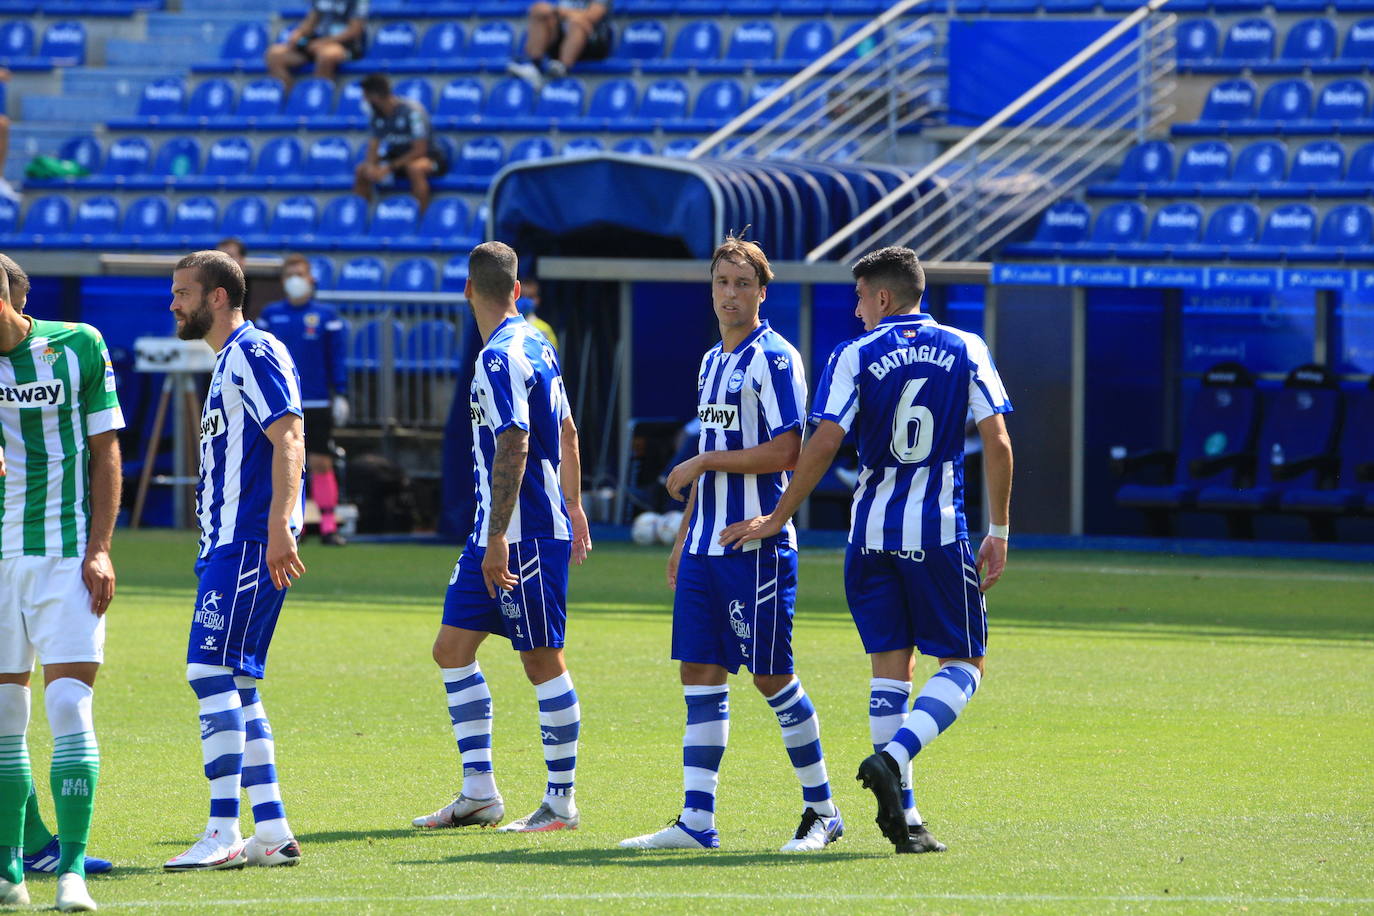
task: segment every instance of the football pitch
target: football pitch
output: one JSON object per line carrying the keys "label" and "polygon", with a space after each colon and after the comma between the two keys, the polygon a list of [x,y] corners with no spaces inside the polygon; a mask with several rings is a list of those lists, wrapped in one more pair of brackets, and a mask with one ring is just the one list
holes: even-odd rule
{"label": "football pitch", "polygon": [[[95,708],[103,765],[90,850],[118,866],[89,884],[102,909],[159,912],[520,912],[1261,913],[1374,911],[1374,568],[1352,564],[1012,551],[1008,573],[992,593],[988,677],[958,723],[916,760],[917,804],[948,853],[896,857],[873,823],[874,803],[853,777],[868,749],[868,666],[844,606],[839,552],[803,550],[795,644],[799,673],[818,710],[832,786],[847,825],[844,839],[819,854],[789,858],[776,853],[800,819],[800,792],[767,705],[744,677],[733,678],[732,722],[717,805],[722,848],[713,853],[621,851],[618,839],[658,829],[680,810],[683,703],[669,649],[670,594],[662,583],[663,549],[603,543],[572,577],[568,658],[584,713],[577,777],[582,829],[542,835],[413,830],[409,820],[449,802],[461,779],[439,675],[428,654],[456,549],[421,546],[304,547],[308,575],[291,592],[273,646],[262,697],[274,727],[284,800],[305,857],[299,868],[166,875],[160,863],[187,847],[203,827],[207,808],[194,697],[184,681],[185,643],[194,589],[192,535],[118,532],[114,543],[119,582]],[[504,640],[491,639],[481,657],[495,707],[494,760],[509,819],[532,811],[543,793],[544,772],[533,692]],[[49,822],[47,730],[37,696],[30,744]],[[30,876],[35,904],[52,905],[53,878]]]}

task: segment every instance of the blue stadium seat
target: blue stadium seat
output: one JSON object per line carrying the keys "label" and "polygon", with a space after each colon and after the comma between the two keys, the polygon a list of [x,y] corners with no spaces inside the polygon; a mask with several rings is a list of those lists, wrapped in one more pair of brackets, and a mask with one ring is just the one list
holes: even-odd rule
{"label": "blue stadium seat", "polygon": [[229,137],[216,140],[210,147],[205,156],[204,175],[208,177],[228,178],[246,175],[251,167],[253,152],[250,142],[241,137]]}
{"label": "blue stadium seat", "polygon": [[410,22],[389,22],[377,28],[373,33],[367,49],[367,60],[392,61],[408,59],[415,55],[418,45],[418,36],[415,28]]}
{"label": "blue stadium seat", "polygon": [[650,60],[662,58],[666,44],[666,30],[661,22],[654,20],[637,20],[626,23],[620,32],[620,40],[614,52],[614,57],[632,60]]}
{"label": "blue stadium seat", "polygon": [[1197,194],[1229,179],[1232,165],[1232,150],[1229,144],[1219,141],[1203,141],[1190,146],[1181,157],[1175,181],[1163,187],[1176,193]]}
{"label": "blue stadium seat", "polygon": [[634,82],[628,79],[613,79],[602,84],[594,92],[588,108],[587,119],[607,120],[612,123],[628,121],[633,116],[637,101],[637,90]]}
{"label": "blue stadium seat", "polygon": [[85,27],[78,21],[59,21],[51,24],[45,29],[39,52],[39,56],[51,59],[65,66],[85,64],[87,37]]}
{"label": "blue stadium seat", "polygon": [[782,55],[783,59],[799,69],[799,65],[812,61],[835,45],[834,29],[825,20],[803,21],[793,29],[788,38]]}
{"label": "blue stadium seat", "polygon": [[1203,214],[1199,205],[1192,202],[1176,202],[1160,208],[1152,220],[1145,242],[1118,248],[1117,254],[1122,257],[1146,259],[1161,259],[1170,257],[1174,249],[1182,246],[1195,245],[1200,241],[1203,224]]}
{"label": "blue stadium seat", "polygon": [[281,110],[285,96],[282,84],[274,78],[265,78],[251,81],[242,88],[234,115],[241,119],[260,119],[277,115]]}
{"label": "blue stadium seat", "polygon": [[317,289],[329,290],[334,288],[334,267],[333,262],[329,257],[321,255],[307,255],[310,265],[311,273]]}
{"label": "blue stadium seat", "polygon": [[1215,22],[1208,19],[1193,19],[1183,21],[1178,24],[1176,33],[1177,57],[1180,62],[1189,62],[1210,60],[1217,56],[1218,32]]}
{"label": "blue stadium seat", "polygon": [[1044,211],[1032,241],[1007,245],[1003,251],[1007,254],[1025,256],[1056,256],[1067,246],[1075,246],[1087,240],[1091,221],[1091,211],[1087,205],[1077,200],[1067,199],[1056,202]]}
{"label": "blue stadium seat", "polygon": [[[398,96],[417,103],[427,111],[432,111],[434,107],[434,94],[432,86],[426,78],[410,78],[396,83],[393,92]],[[339,114],[352,114],[340,110]]]}
{"label": "blue stadium seat", "polygon": [[36,40],[34,30],[31,24],[25,20],[18,19],[0,23],[0,59],[32,58],[34,54]]}
{"label": "blue stadium seat", "polygon": [[71,138],[63,143],[59,150],[59,157],[68,160],[75,162],[88,172],[93,173],[99,171],[103,156],[103,151],[98,141],[89,136],[80,136]]}
{"label": "blue stadium seat", "polygon": [[1234,23],[1228,31],[1220,57],[1225,60],[1233,62],[1244,61],[1266,61],[1273,58],[1276,34],[1274,24],[1270,20],[1259,18],[1249,18]]}
{"label": "blue stadium seat", "polygon": [[409,329],[405,347],[406,359],[403,368],[419,371],[441,372],[446,373],[456,371],[461,354],[457,332],[451,322],[442,320],[419,321]]}
{"label": "blue stadium seat", "polygon": [[320,221],[318,208],[313,197],[302,195],[295,195],[279,201],[273,209],[270,233],[281,242],[290,242],[298,237],[313,235]]}
{"label": "blue stadium seat", "polygon": [[509,159],[511,163],[530,161],[535,161],[552,157],[555,153],[555,149],[551,141],[545,136],[523,139],[512,147]]}
{"label": "blue stadium seat", "polygon": [[378,201],[369,226],[368,233],[373,239],[387,239],[416,235],[420,217],[420,207],[415,198],[408,194],[396,194],[385,197]]}
{"label": "blue stadium seat", "polygon": [[184,109],[186,98],[186,89],[184,81],[179,78],[165,78],[149,82],[143,89],[136,113],[140,117],[154,120],[171,116],[180,115]]}
{"label": "blue stadium seat", "polygon": [[1344,250],[1355,249],[1363,249],[1366,257],[1370,254],[1369,249],[1374,243],[1374,213],[1369,206],[1362,204],[1348,204],[1332,208],[1326,215],[1318,240],[1318,246]]}
{"label": "blue stadium seat", "polygon": [[1287,250],[1312,246],[1316,238],[1318,226],[1318,219],[1312,207],[1306,204],[1285,204],[1275,208],[1265,221],[1257,246],[1245,252],[1240,252],[1238,256],[1258,260],[1276,260],[1284,257]]}
{"label": "blue stadium seat", "polygon": [[704,61],[715,60],[720,57],[721,41],[720,27],[714,22],[705,20],[691,21],[680,29],[673,43],[669,58],[674,61]]}
{"label": "blue stadium seat", "polygon": [[169,232],[184,245],[191,245],[193,239],[204,239],[206,244],[213,244],[212,238],[216,235],[219,222],[219,208],[214,199],[207,196],[195,196],[179,200],[172,210]]}
{"label": "blue stadium seat", "polygon": [[283,116],[289,119],[307,121],[327,115],[333,106],[334,87],[330,81],[318,78],[307,78],[296,83],[286,101]]}
{"label": "blue stadium seat", "polygon": [[468,140],[462,146],[455,163],[454,171],[460,174],[477,177],[488,177],[495,174],[505,163],[505,148],[501,141],[493,136],[483,136]]}
{"label": "blue stadium seat", "polygon": [[478,80],[468,77],[456,78],[444,85],[440,91],[434,114],[435,121],[446,120],[476,120],[481,113],[484,95],[482,84]]}
{"label": "blue stadium seat", "polygon": [[499,21],[488,21],[474,27],[469,37],[466,56],[473,60],[489,62],[503,62],[512,57],[515,39],[514,31],[507,23]]}
{"label": "blue stadium seat", "polygon": [[604,152],[604,144],[597,137],[582,137],[572,139],[566,142],[561,152],[561,156],[568,157],[595,155]]}
{"label": "blue stadium seat", "polygon": [[[1232,185],[1253,186],[1278,184],[1284,181],[1286,170],[1286,150],[1283,144],[1273,140],[1263,140],[1251,144],[1243,148],[1237,156],[1233,173]],[[1224,188],[1220,193],[1226,193]]]}
{"label": "blue stadium seat", "polygon": [[1307,143],[1295,153],[1288,183],[1314,186],[1327,185],[1335,185],[1341,181],[1345,160],[1344,147],[1339,142],[1332,140],[1320,140]]}
{"label": "blue stadium seat", "polygon": [[372,291],[383,289],[385,266],[381,260],[372,256],[360,256],[345,262],[338,271],[337,290]]}
{"label": "blue stadium seat", "polygon": [[744,107],[744,91],[737,80],[728,78],[713,81],[703,86],[698,95],[693,114],[696,129],[711,129],[722,124],[740,113]]}
{"label": "blue stadium seat", "polygon": [[226,207],[219,232],[226,236],[247,237],[266,232],[269,209],[263,198],[257,195],[249,195],[232,200]]}
{"label": "blue stadium seat", "polygon": [[478,242],[487,240],[488,224],[490,216],[490,207],[484,199],[474,210],[471,234]]}
{"label": "blue stadium seat", "polygon": [[1098,215],[1088,242],[1080,244],[1073,249],[1073,253],[1095,256],[1113,256],[1119,246],[1135,244],[1142,240],[1146,226],[1146,209],[1140,202],[1131,201],[1112,204],[1103,209]]}
{"label": "blue stadium seat", "polygon": [[[376,372],[382,368],[383,357],[382,346],[383,320],[373,319],[362,323],[351,337],[350,346],[349,367],[357,371]],[[404,358],[403,339],[403,327],[399,321],[392,320],[388,322],[391,326],[391,355],[394,362],[398,363]],[[364,259],[356,259],[344,265],[343,274],[347,274],[351,268],[357,270],[362,268],[355,267],[356,262]],[[381,289],[380,285],[368,289]],[[349,288],[341,285],[341,289]]]}
{"label": "blue stadium seat", "polygon": [[[1371,385],[1347,395],[1340,437],[1334,453],[1339,456],[1334,487],[1291,485],[1280,495],[1279,506],[1282,511],[1306,514],[1313,522],[1314,534],[1318,533],[1324,517],[1361,512],[1374,514],[1374,437],[1367,433],[1374,425],[1374,379]],[[1330,464],[1319,459],[1311,464],[1322,471],[1329,471]],[[1287,463],[1302,467],[1299,463],[1289,459]]]}
{"label": "blue stadium seat", "polygon": [[200,171],[200,144],[194,137],[174,137],[165,141],[159,150],[151,169],[151,175],[177,178],[194,175]]}
{"label": "blue stadium seat", "polygon": [[391,273],[387,285],[387,290],[407,292],[435,292],[438,287],[438,272],[433,260],[427,257],[416,257],[404,260],[396,264]]}
{"label": "blue stadium seat", "polygon": [[469,256],[465,254],[459,254],[448,259],[442,268],[440,280],[440,290],[444,292],[452,292],[463,293],[468,276]]}
{"label": "blue stadium seat", "polygon": [[339,91],[333,119],[326,122],[315,122],[321,124],[328,123],[330,127],[361,126],[366,120],[363,95],[361,87],[361,79],[347,81]]}
{"label": "blue stadium seat", "polygon": [[1221,82],[1212,87],[1208,94],[1200,120],[1212,124],[1250,120],[1254,117],[1257,92],[1255,84],[1250,79],[1236,79]]}
{"label": "blue stadium seat", "polygon": [[192,93],[186,109],[186,117],[205,121],[228,118],[233,110],[235,99],[234,88],[227,79],[208,79],[196,87]]}
{"label": "blue stadium seat", "polygon": [[108,176],[128,176],[143,173],[148,169],[151,161],[151,153],[148,143],[140,137],[121,137],[113,142],[107,151],[101,174]]}
{"label": "blue stadium seat", "polygon": [[683,138],[671,141],[663,146],[661,155],[668,158],[684,158],[693,151],[698,144],[698,140],[690,138]]}
{"label": "blue stadium seat", "polygon": [[19,203],[11,198],[0,198],[0,235],[13,235],[18,227],[19,219]]}
{"label": "blue stadium seat", "polygon": [[459,22],[445,21],[433,24],[426,30],[417,52],[417,57],[426,62],[442,65],[450,63],[461,56],[466,37],[463,26]]}
{"label": "blue stadium seat", "polygon": [[294,137],[276,137],[264,144],[259,154],[253,174],[262,179],[270,181],[278,180],[285,176],[296,174],[302,172],[303,154],[299,141]]}
{"label": "blue stadium seat", "polygon": [[756,20],[742,23],[736,26],[732,33],[725,60],[740,63],[746,63],[758,61],[771,61],[777,56],[777,33],[772,23],[765,20]]}
{"label": "blue stadium seat", "polygon": [[[468,204],[460,197],[453,196],[435,199],[426,210],[419,227],[419,236],[430,240],[436,247],[440,246],[451,249],[466,247],[460,240],[466,240],[470,231],[471,214]],[[547,138],[533,138],[548,143]]]}
{"label": "blue stadium seat", "polygon": [[46,236],[66,233],[71,221],[71,209],[70,204],[64,195],[47,195],[34,200],[29,206],[23,219],[22,232],[30,236]]}
{"label": "blue stadium seat", "polygon": [[1175,250],[1173,257],[1187,259],[1212,259],[1230,256],[1234,252],[1252,245],[1259,230],[1260,221],[1259,212],[1253,204],[1243,202],[1226,204],[1216,209],[1209,218],[1202,244],[1197,246],[1185,246]]}
{"label": "blue stadium seat", "polygon": [[534,114],[538,117],[561,121],[581,116],[586,93],[583,83],[575,78],[565,78],[546,83],[540,90]]}
{"label": "blue stadium seat", "polygon": [[319,235],[336,239],[361,236],[366,228],[368,214],[367,201],[357,195],[349,193],[332,198],[325,206],[320,221]]}
{"label": "blue stadium seat", "polygon": [[1365,117],[1368,111],[1370,92],[1367,84],[1357,79],[1347,79],[1333,82],[1322,88],[1318,96],[1314,116],[1317,121],[1329,121],[1344,122],[1359,120]]}
{"label": "blue stadium seat", "polygon": [[1165,536],[1172,534],[1170,519],[1173,512],[1194,506],[1199,491],[1206,486],[1232,487],[1254,468],[1254,453],[1259,414],[1259,400],[1252,374],[1238,363],[1222,363],[1207,370],[1187,412],[1177,453],[1160,450],[1127,455],[1118,459],[1118,472],[1132,477],[1131,470],[1166,469],[1168,482],[1128,482],[1117,490],[1117,504],[1146,511],[1152,535]]}
{"label": "blue stadium seat", "polygon": [[81,201],[77,204],[69,229],[70,235],[82,237],[88,245],[93,237],[110,237],[118,230],[120,211],[119,206],[115,198],[108,196],[96,196]]}
{"label": "blue stadium seat", "polygon": [[317,139],[311,143],[306,153],[301,170],[305,175],[326,179],[352,175],[354,168],[353,150],[348,141],[342,137],[330,136]]}
{"label": "blue stadium seat", "polygon": [[133,201],[126,210],[121,229],[122,234],[127,237],[126,243],[145,244],[155,238],[164,237],[168,231],[168,217],[169,209],[167,199],[161,196],[146,196]]}
{"label": "blue stadium seat", "polygon": [[657,121],[678,120],[686,116],[689,93],[685,83],[677,79],[663,79],[650,84],[645,90],[637,112],[637,118]]}
{"label": "blue stadium seat", "polygon": [[1303,19],[1289,28],[1280,57],[1285,60],[1310,62],[1328,60],[1335,57],[1337,37],[1335,25],[1325,17]]}
{"label": "blue stadium seat", "polygon": [[1260,123],[1255,125],[1256,130],[1271,133],[1280,132],[1286,123],[1306,119],[1311,116],[1314,92],[1312,84],[1307,79],[1290,79],[1276,82],[1265,91],[1260,104],[1258,115]]}
{"label": "blue stadium seat", "polygon": [[507,78],[493,85],[486,99],[482,112],[482,117],[507,122],[513,119],[531,115],[534,108],[534,92],[528,83],[516,78]]}
{"label": "blue stadium seat", "polygon": [[1356,149],[1351,156],[1345,180],[1336,192],[1344,196],[1353,194],[1360,195],[1368,194],[1370,188],[1374,188],[1374,142],[1370,142]]}
{"label": "blue stadium seat", "polygon": [[630,137],[616,143],[613,148],[613,152],[642,156],[652,156],[655,152],[653,144],[649,141],[641,137]]}
{"label": "blue stadium seat", "polygon": [[1362,61],[1366,62],[1374,60],[1374,19],[1365,19],[1351,24],[1346,36],[1342,49],[1342,59],[1349,61]]}
{"label": "blue stadium seat", "polygon": [[1173,178],[1174,162],[1173,147],[1165,140],[1152,140],[1139,144],[1127,154],[1117,178],[1117,183],[1138,186],[1146,186],[1168,182]]}
{"label": "blue stadium seat", "polygon": [[237,25],[227,34],[220,51],[220,59],[227,63],[243,64],[248,63],[257,64],[261,62],[268,46],[268,34],[265,26],[258,22],[244,22]]}

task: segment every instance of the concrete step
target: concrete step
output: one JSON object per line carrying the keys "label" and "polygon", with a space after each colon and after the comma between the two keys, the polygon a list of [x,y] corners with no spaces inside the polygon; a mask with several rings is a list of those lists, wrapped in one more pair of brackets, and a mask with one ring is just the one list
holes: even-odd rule
{"label": "concrete step", "polygon": [[206,47],[215,47],[217,52],[220,41],[202,42],[198,39],[171,39],[135,41],[114,39],[107,42],[105,48],[106,63],[111,66],[137,66],[153,59],[179,70],[189,70],[191,65],[206,61]]}

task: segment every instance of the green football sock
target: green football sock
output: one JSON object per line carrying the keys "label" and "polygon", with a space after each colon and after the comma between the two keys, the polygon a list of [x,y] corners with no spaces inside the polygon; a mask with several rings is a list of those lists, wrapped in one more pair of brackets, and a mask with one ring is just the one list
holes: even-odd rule
{"label": "green football sock", "polygon": [[57,874],[72,872],[84,876],[84,863],[99,773],[99,753],[94,732],[83,732],[55,738],[51,770],[51,782],[55,802],[60,852]]}
{"label": "green football sock", "polygon": [[25,735],[0,736],[0,877],[14,884],[23,883],[23,870],[21,846],[24,834],[25,807],[31,788],[31,771]]}
{"label": "green football sock", "polygon": [[43,849],[54,836],[42,819],[39,807],[36,788],[31,785],[25,812],[23,851],[25,856],[33,856]]}

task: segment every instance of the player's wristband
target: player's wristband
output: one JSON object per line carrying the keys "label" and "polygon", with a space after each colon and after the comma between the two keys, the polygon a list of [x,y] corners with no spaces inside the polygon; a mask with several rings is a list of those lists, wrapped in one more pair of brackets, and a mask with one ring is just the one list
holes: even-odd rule
{"label": "player's wristband", "polygon": [[987,536],[1007,540],[1009,539],[1009,525],[1005,524],[1004,525],[990,524],[988,527]]}

